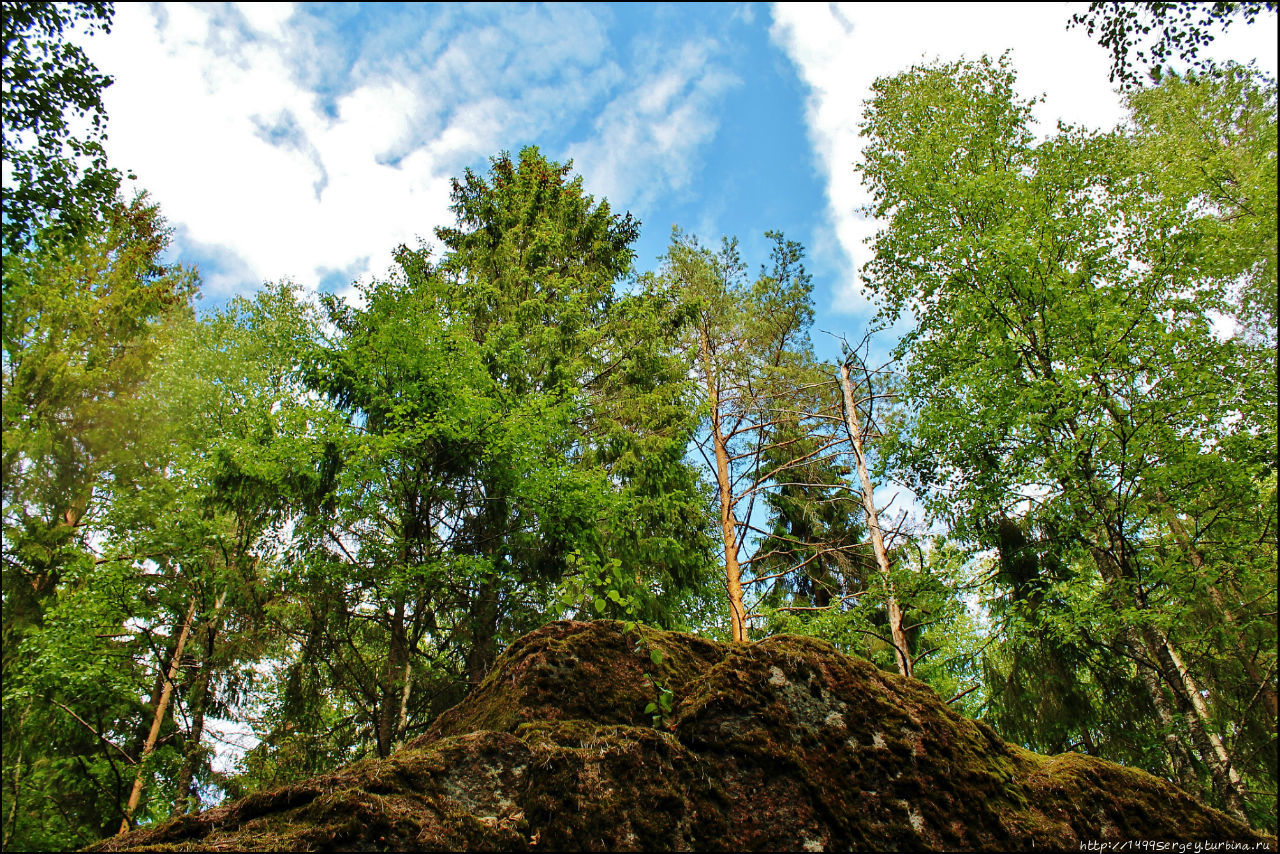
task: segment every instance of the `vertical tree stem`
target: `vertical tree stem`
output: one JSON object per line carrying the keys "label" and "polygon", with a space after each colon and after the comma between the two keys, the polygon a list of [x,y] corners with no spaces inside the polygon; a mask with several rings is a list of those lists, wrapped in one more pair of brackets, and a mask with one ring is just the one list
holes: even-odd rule
{"label": "vertical tree stem", "polygon": [[730,606],[731,626],[731,637],[733,642],[744,642],[748,641],[741,580],[741,568],[738,560],[737,521],[734,514],[732,488],[729,471],[728,450],[721,426],[720,400],[717,376],[710,352],[709,343],[705,334],[700,342],[707,380],[707,389],[710,400],[712,438],[716,460],[716,474],[719,491],[721,532],[724,549],[727,592]]}
{"label": "vertical tree stem", "polygon": [[190,699],[191,717],[191,728],[186,740],[183,763],[179,772],[176,788],[177,794],[174,810],[175,815],[186,814],[199,805],[199,797],[191,797],[192,784],[201,759],[200,743],[203,735],[205,712],[212,689],[210,688],[212,659],[219,630],[218,616],[224,604],[227,593],[225,587],[214,604],[213,616],[204,627],[205,649],[204,658]]}
{"label": "vertical tree stem", "polygon": [[401,741],[404,737],[407,727],[407,713],[411,690],[412,659],[408,658],[404,663],[403,684],[397,727],[396,741]]}
{"label": "vertical tree stem", "polygon": [[[1262,697],[1273,733],[1277,731],[1278,700],[1276,691],[1271,687],[1269,678],[1262,675],[1252,657],[1248,655],[1236,615],[1227,605],[1221,593],[1211,579],[1205,577],[1206,588],[1216,608],[1231,629],[1230,638],[1238,659]],[[1203,576],[1205,569],[1203,556],[1192,542],[1188,533],[1162,491],[1157,491],[1157,499],[1164,510],[1171,531],[1180,547],[1187,555],[1194,569]]]}
{"label": "vertical tree stem", "polygon": [[890,630],[900,674],[909,677],[913,675],[913,667],[902,622],[901,610],[891,579],[890,566],[874,501],[874,490],[866,464],[863,448],[863,432],[859,421],[853,396],[848,364],[840,365],[840,380],[844,402],[845,424],[853,449],[862,488],[862,499],[876,560],[882,575],[885,590]]}
{"label": "vertical tree stem", "polygon": [[145,780],[146,760],[153,751],[171,698],[183,651],[193,620],[197,601],[193,597],[188,609],[169,668],[168,674],[150,730],[138,763],[138,770],[126,808],[119,832],[124,834],[129,828],[132,817],[139,803]]}

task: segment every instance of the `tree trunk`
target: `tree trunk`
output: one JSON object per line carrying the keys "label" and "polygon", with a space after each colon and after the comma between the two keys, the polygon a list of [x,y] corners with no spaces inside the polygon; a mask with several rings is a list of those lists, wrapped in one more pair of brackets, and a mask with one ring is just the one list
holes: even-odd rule
{"label": "tree trunk", "polygon": [[123,833],[128,831],[133,814],[138,806],[145,781],[146,760],[154,749],[171,697],[181,660],[183,650],[193,621],[197,600],[193,597],[181,629],[165,682],[149,733],[138,762],[138,770],[126,808],[119,832]]}
{"label": "tree trunk", "polygon": [[176,796],[173,815],[182,815],[192,811],[197,805],[198,799],[191,794],[192,784],[201,759],[201,741],[203,733],[205,710],[210,692],[209,677],[206,666],[201,671],[192,690],[192,713],[191,728],[186,738],[183,761],[175,784]]}
{"label": "tree trunk", "polygon": [[[1173,693],[1200,757],[1209,769],[1218,795],[1223,806],[1243,821],[1247,821],[1243,809],[1243,784],[1220,737],[1211,729],[1211,715],[1197,684],[1167,637],[1155,628],[1146,627],[1142,629],[1143,641],[1157,664],[1163,679]],[[1091,551],[1104,579],[1110,583],[1131,583],[1135,577],[1128,561],[1124,543],[1111,535],[1107,532],[1111,547],[1109,551],[1093,544]],[[1146,609],[1146,602],[1140,588],[1134,592],[1134,604],[1140,609]],[[1158,693],[1158,686],[1153,695],[1153,703]]]}
{"label": "tree trunk", "polygon": [[855,453],[855,460],[861,483],[862,503],[866,514],[875,557],[881,573],[885,591],[890,631],[900,674],[910,678],[913,674],[913,666],[905,633],[902,626],[902,613],[891,578],[891,569],[874,501],[873,487],[866,464],[863,448],[863,435],[852,393],[852,387],[847,363],[840,366],[840,380],[843,396],[846,428]]}
{"label": "tree trunk", "polygon": [[473,689],[484,679],[496,658],[497,648],[498,597],[497,582],[492,578],[482,583],[481,587],[471,605],[471,645],[466,656],[466,671],[469,687]]}
{"label": "tree trunk", "polygon": [[1210,728],[1211,716],[1198,685],[1167,638],[1156,629],[1149,629],[1152,644],[1165,672],[1166,681],[1171,683],[1194,741],[1213,778],[1214,787],[1227,810],[1247,823],[1243,805],[1243,783],[1220,736]]}
{"label": "tree trunk", "polygon": [[1082,742],[1085,747],[1086,753],[1091,756],[1098,756],[1097,748],[1090,734],[1087,725],[1081,729]]}
{"label": "tree trunk", "polygon": [[398,598],[395,604],[390,631],[390,646],[383,677],[376,732],[377,749],[380,757],[386,758],[392,752],[396,739],[400,705],[403,688],[401,681],[408,655],[405,631],[405,604],[403,598]]}
{"label": "tree trunk", "polygon": [[[1192,758],[1178,734],[1175,720],[1164,694],[1157,672],[1139,663],[1138,668],[1139,677],[1147,691],[1162,731],[1172,777],[1190,794],[1197,795],[1201,793],[1195,774]],[[1135,653],[1145,648],[1150,658],[1155,659],[1155,652],[1145,643],[1136,629],[1131,628],[1127,631],[1129,644]]]}
{"label": "tree trunk", "polygon": [[[131,756],[138,756],[142,753],[150,727],[144,715],[139,721],[136,728],[128,751]],[[159,704],[166,684],[165,677],[165,670],[157,668],[147,707],[153,715]],[[164,648],[161,660],[172,659],[177,640],[175,636],[170,635],[167,640],[170,641]]]}
{"label": "tree trunk", "polygon": [[404,663],[403,684],[395,738],[397,744],[403,740],[407,729],[407,715],[411,689],[412,663],[411,658]]}
{"label": "tree trunk", "polygon": [[18,720],[15,740],[18,742],[17,756],[14,765],[12,785],[13,793],[8,816],[6,820],[3,836],[0,840],[0,848],[7,851],[15,830],[19,802],[21,801],[22,761],[23,756],[22,745],[24,739],[22,734],[31,709],[30,700]]}
{"label": "tree trunk", "polygon": [[731,626],[731,637],[734,642],[744,642],[748,641],[740,566],[738,558],[737,521],[734,512],[726,449],[721,432],[718,418],[713,417],[713,440],[717,466],[717,479],[720,495],[720,514],[721,530],[725,559],[726,583],[730,608]]}
{"label": "tree trunk", "polygon": [[716,474],[720,508],[720,524],[725,561],[726,587],[730,606],[731,640],[735,642],[747,642],[747,635],[740,566],[738,558],[737,527],[729,466],[727,443],[722,431],[720,400],[717,373],[711,357],[709,342],[705,334],[700,337],[700,344],[711,414],[711,435],[716,462]]}
{"label": "tree trunk", "polygon": [[719,494],[721,532],[725,559],[726,587],[730,606],[731,638],[733,642],[744,642],[748,640],[742,589],[740,564],[738,558],[737,526],[729,467],[727,444],[721,426],[720,398],[717,375],[711,358],[708,340],[703,336],[701,343],[711,414],[711,435],[716,461],[716,475]]}
{"label": "tree trunk", "polygon": [[[1253,684],[1258,690],[1270,722],[1272,733],[1277,731],[1278,698],[1276,690],[1271,686],[1269,677],[1264,677],[1256,663],[1246,650],[1235,613],[1228,607],[1216,585],[1206,578],[1206,587],[1215,608],[1229,626],[1235,653]],[[1197,573],[1203,577],[1205,569],[1203,556],[1195,547],[1173,508],[1169,505],[1163,492],[1158,492],[1157,497],[1163,508],[1172,533]]]}
{"label": "tree trunk", "polygon": [[177,797],[174,810],[174,815],[183,815],[198,806],[198,798],[192,796],[191,787],[203,755],[201,747],[205,714],[211,692],[211,663],[219,630],[218,615],[225,601],[226,595],[225,589],[219,596],[214,607],[214,614],[205,627],[204,660],[192,690],[191,710],[192,714],[191,730],[186,739],[183,762],[176,783]]}

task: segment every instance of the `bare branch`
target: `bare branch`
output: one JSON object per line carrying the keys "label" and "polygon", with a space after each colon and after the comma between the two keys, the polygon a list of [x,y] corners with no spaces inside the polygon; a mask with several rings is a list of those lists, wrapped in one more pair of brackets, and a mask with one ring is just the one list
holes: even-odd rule
{"label": "bare branch", "polygon": [[113,742],[108,739],[101,733],[71,709],[51,697],[46,697],[47,700],[63,710],[77,721],[100,740],[103,744],[112,748],[118,752],[129,764],[134,765],[138,763],[121,748]]}
{"label": "bare branch", "polygon": [[981,685],[976,685],[956,694],[945,702],[948,705],[955,702],[970,693],[978,689]]}

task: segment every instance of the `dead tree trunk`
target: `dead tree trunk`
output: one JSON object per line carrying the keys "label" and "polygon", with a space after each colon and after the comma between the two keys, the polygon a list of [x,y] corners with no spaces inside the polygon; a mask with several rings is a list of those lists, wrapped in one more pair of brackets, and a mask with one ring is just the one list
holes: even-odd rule
{"label": "dead tree trunk", "polygon": [[861,484],[862,501],[875,556],[883,580],[890,631],[900,674],[909,677],[913,675],[913,665],[902,623],[902,612],[891,577],[891,569],[874,501],[874,490],[866,464],[863,446],[864,435],[853,396],[847,361],[840,366],[840,381],[843,395],[845,424],[853,450]]}

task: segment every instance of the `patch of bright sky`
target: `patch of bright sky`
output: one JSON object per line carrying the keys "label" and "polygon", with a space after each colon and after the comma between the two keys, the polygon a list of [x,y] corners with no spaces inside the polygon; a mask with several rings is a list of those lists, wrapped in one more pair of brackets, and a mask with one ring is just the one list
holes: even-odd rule
{"label": "patch of bright sky", "polygon": [[[714,244],[721,234],[736,234],[752,269],[767,258],[766,229],[778,229],[807,246],[815,287],[816,328],[858,337],[872,311],[855,282],[876,224],[856,212],[866,201],[852,168],[861,147],[856,128],[871,81],[917,62],[1011,52],[1023,93],[1047,98],[1036,113],[1046,133],[1060,120],[1096,128],[1115,126],[1123,111],[1107,77],[1108,55],[1080,29],[1066,30],[1069,15],[1084,4],[891,4],[462,6],[409,4],[130,4],[118,4],[114,32],[86,43],[91,55],[117,82],[106,92],[112,162],[137,174],[176,230],[176,257],[201,267],[207,307],[260,287],[263,281],[290,278],[311,290],[346,291],[355,279],[384,271],[396,244],[432,238],[435,226],[449,223],[448,180],[468,168],[483,170],[490,155],[535,143],[554,159],[572,158],[589,191],[643,220],[637,267],[654,269],[675,224]],[[1213,44],[1212,56],[1257,61],[1270,74],[1276,73],[1276,16],[1270,13],[1252,26],[1237,24]],[[835,352],[830,337],[814,335],[820,356]]]}

